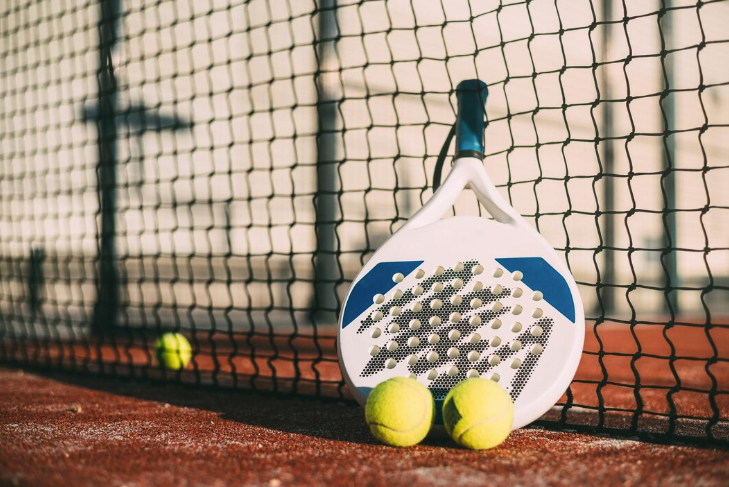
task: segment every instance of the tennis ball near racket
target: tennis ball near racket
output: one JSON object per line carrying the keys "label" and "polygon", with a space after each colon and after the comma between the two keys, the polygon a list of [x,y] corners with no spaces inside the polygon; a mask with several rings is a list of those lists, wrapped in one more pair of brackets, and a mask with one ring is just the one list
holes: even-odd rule
{"label": "tennis ball near racket", "polygon": [[425,438],[432,427],[435,415],[435,406],[433,398],[427,388],[414,379],[401,377],[395,377],[379,384],[371,392],[367,399],[365,410],[366,421],[373,435],[382,442],[389,445],[403,447],[417,444]]}
{"label": "tennis ball near racket", "polygon": [[186,337],[178,333],[166,333],[157,339],[154,345],[156,359],[161,366],[167,369],[174,370],[185,368],[190,361],[192,354],[191,346]]}
{"label": "tennis ball near racket", "polygon": [[514,412],[513,402],[508,393],[494,381],[481,378],[472,378],[464,381],[455,386],[448,394],[443,404],[443,420],[446,431],[459,445],[475,450],[489,449],[499,445],[505,440],[511,431]]}

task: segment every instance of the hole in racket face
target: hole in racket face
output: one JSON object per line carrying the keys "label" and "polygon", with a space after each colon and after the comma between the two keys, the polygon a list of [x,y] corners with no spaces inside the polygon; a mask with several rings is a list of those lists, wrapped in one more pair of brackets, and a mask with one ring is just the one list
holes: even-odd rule
{"label": "hole in racket face", "polygon": [[401,365],[407,368],[407,376],[424,380],[437,398],[465,378],[482,377],[501,382],[515,400],[525,386],[548,341],[553,322],[552,318],[545,316],[542,292],[530,289],[524,284],[522,271],[509,272],[502,268],[472,260],[419,268],[407,277],[397,274],[391,277],[396,286],[385,295],[379,294],[372,297],[374,305],[356,331],[368,341],[369,360],[359,375],[365,377],[381,374],[385,380],[391,369]]}

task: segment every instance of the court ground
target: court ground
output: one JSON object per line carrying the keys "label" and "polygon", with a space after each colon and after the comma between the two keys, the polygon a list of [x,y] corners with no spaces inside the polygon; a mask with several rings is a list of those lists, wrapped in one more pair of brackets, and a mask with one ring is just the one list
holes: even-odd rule
{"label": "court ground", "polygon": [[457,448],[447,439],[428,439],[424,444],[404,450],[378,444],[370,437],[360,408],[347,402],[186,388],[182,386],[113,381],[65,373],[42,373],[0,366],[0,485],[5,486],[190,486],[381,485],[468,486],[616,485],[639,486],[678,485],[711,486],[725,485],[729,471],[729,450],[680,444],[666,445],[621,438],[530,428],[515,432],[501,447],[482,453]]}

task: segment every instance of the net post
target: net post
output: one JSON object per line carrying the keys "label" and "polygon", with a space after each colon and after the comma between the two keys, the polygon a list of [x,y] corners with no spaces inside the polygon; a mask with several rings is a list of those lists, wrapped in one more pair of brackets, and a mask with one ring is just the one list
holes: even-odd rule
{"label": "net post", "polygon": [[602,313],[606,316],[615,310],[615,221],[614,214],[615,209],[614,194],[614,150],[612,138],[613,134],[612,127],[613,123],[612,108],[610,101],[610,81],[607,68],[609,59],[610,29],[608,22],[612,15],[612,0],[602,0],[602,19],[605,24],[602,33],[602,54],[604,66],[602,77],[601,98],[603,102],[602,125],[601,129],[603,149],[602,159],[602,171],[604,175],[604,191],[603,198],[604,230],[603,238],[604,258],[604,270],[603,285],[601,289]]}
{"label": "net post", "polygon": [[336,234],[337,190],[338,169],[336,162],[336,126],[338,107],[338,102],[333,92],[334,77],[338,77],[338,73],[333,73],[332,68],[337,65],[336,42],[339,34],[336,13],[336,0],[319,0],[318,35],[316,50],[318,63],[316,76],[318,128],[317,139],[317,185],[314,201],[316,214],[315,219],[316,250],[314,256],[315,262],[313,316],[325,322],[336,322],[336,311],[338,303],[336,292],[336,281],[339,277],[337,252],[338,242]]}
{"label": "net post", "polygon": [[[666,276],[666,298],[673,319],[679,314],[679,293],[678,289],[680,285],[677,264],[677,254],[676,183],[676,146],[675,135],[671,133],[675,128],[675,98],[670,96],[670,90],[675,87],[675,70],[673,64],[666,54],[670,47],[668,44],[674,34],[671,20],[668,15],[664,15],[660,18],[661,28],[661,44],[663,51],[661,59],[665,84],[665,96],[661,103],[664,119],[664,140],[663,163],[665,175],[662,179],[665,202],[664,224],[666,233],[665,243],[666,251],[663,256]],[[668,14],[673,8],[673,0],[663,0],[663,10]]]}
{"label": "net post", "polygon": [[43,265],[45,258],[45,250],[43,246],[37,245],[31,245],[30,252],[30,257],[28,267],[28,303],[30,310],[30,314],[32,321],[41,311],[43,286],[44,280]]}
{"label": "net post", "polygon": [[115,328],[119,301],[118,274],[115,263],[116,205],[116,94],[117,88],[112,59],[112,54],[117,41],[116,28],[120,9],[119,0],[99,0],[100,16],[98,27],[99,33],[99,68],[97,76],[98,86],[98,116],[97,121],[99,157],[97,175],[100,219],[99,226],[99,264],[96,287],[98,293],[93,315],[92,330],[96,335]]}

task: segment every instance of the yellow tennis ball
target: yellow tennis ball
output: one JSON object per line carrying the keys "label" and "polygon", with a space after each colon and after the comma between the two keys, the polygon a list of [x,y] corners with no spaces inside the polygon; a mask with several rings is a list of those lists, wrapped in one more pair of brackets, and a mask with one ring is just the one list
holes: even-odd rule
{"label": "yellow tennis ball", "polygon": [[373,435],[382,442],[394,446],[410,446],[418,443],[426,437],[432,426],[435,416],[435,406],[433,398],[427,388],[414,379],[401,377],[397,377],[388,380],[376,386],[371,392],[367,400],[365,410],[366,421]]}
{"label": "yellow tennis ball", "polygon": [[446,431],[458,444],[471,449],[489,449],[501,444],[507,437],[511,430],[514,410],[511,398],[505,390],[493,381],[481,378],[472,378],[464,381],[455,386],[448,394],[443,404],[443,420]]}
{"label": "yellow tennis ball", "polygon": [[156,359],[161,366],[172,370],[177,370],[186,367],[190,361],[192,354],[191,346],[188,340],[182,335],[178,333],[166,333],[157,339],[154,345]]}

